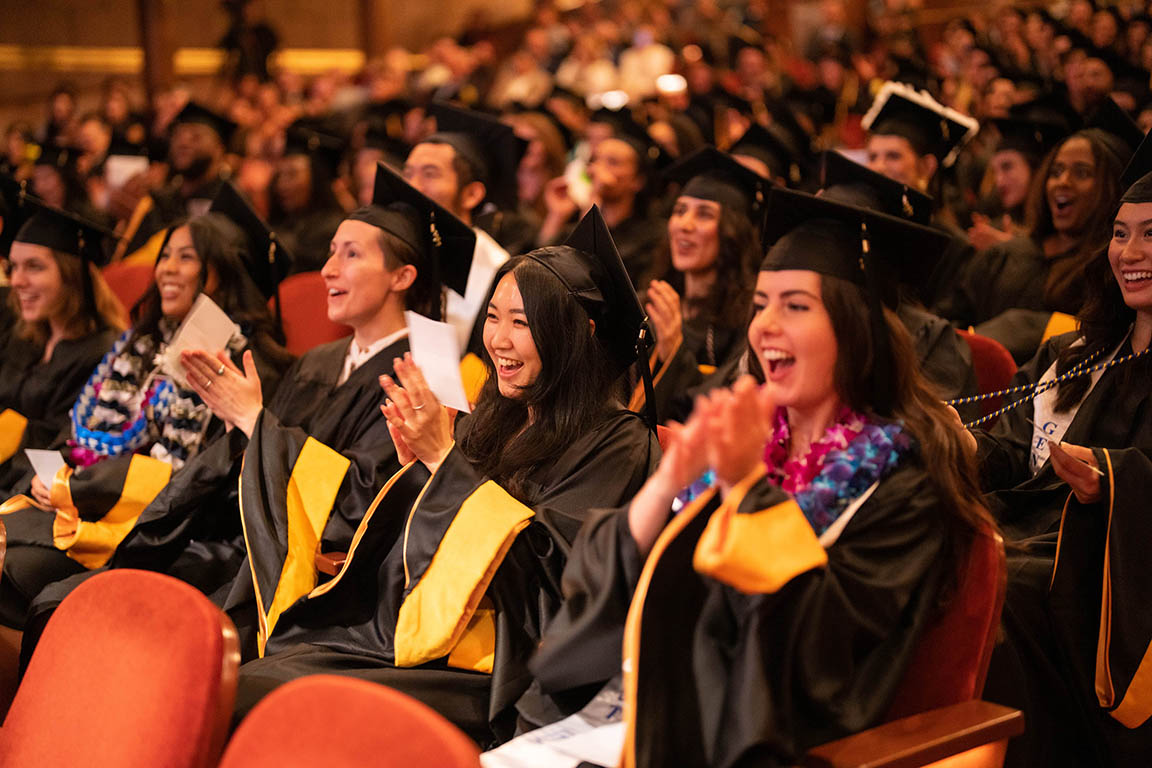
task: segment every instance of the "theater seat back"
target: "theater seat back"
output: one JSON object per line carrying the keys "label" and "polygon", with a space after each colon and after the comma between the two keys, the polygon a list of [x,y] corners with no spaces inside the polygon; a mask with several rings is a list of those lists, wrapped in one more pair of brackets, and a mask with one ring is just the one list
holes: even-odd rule
{"label": "theater seat back", "polygon": [[886,718],[891,720],[970,700],[981,695],[997,632],[1006,589],[1006,567],[1003,541],[995,531],[985,530],[974,537],[950,601],[939,618],[932,623],[921,640]]}
{"label": "theater seat back", "polygon": [[479,768],[479,748],[461,731],[429,707],[398,691],[367,681],[333,675],[313,675],[294,680],[273,691],[255,707],[237,728],[218,768],[281,768],[290,765],[354,768],[370,765],[380,768],[423,766],[430,768]]}
{"label": "theater seat back", "polygon": [[175,578],[153,572],[119,569],[97,574],[79,586],[63,601],[47,625],[0,732],[0,766],[84,766],[88,768],[209,768],[219,759],[234,701],[239,652],[236,632],[230,620],[200,592]]}
{"label": "theater seat back", "polygon": [[127,311],[130,310],[145,293],[153,281],[154,268],[151,264],[141,263],[118,262],[104,267],[101,271],[105,281]]}
{"label": "theater seat back", "polygon": [[[333,323],[327,317],[327,290],[320,272],[303,272],[284,278],[279,287],[282,323],[287,348],[293,355],[300,355],[319,345],[351,335],[352,331],[348,326]],[[270,301],[269,306],[274,312],[274,304]]]}
{"label": "theater seat back", "polygon": [[[1001,344],[995,340],[972,332],[958,330],[957,332],[966,342],[971,350],[973,365],[980,393],[990,393],[1008,388],[1017,370],[1017,366],[1010,352]],[[987,415],[1002,406],[1002,398],[998,397],[980,402],[981,415]]]}

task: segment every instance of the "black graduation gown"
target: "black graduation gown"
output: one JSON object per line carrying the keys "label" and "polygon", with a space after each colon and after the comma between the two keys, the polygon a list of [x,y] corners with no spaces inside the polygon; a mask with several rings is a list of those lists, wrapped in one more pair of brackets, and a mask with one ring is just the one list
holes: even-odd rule
{"label": "black graduation gown", "polygon": [[[1152,750],[1152,728],[1146,723],[1137,728],[1126,727],[1109,714],[1129,690],[1137,692],[1125,707],[1128,711],[1145,690],[1135,673],[1152,640],[1152,626],[1148,625],[1147,513],[1143,499],[1152,483],[1147,458],[1152,448],[1152,359],[1141,358],[1107,370],[1079,406],[1062,441],[1092,448],[1105,475],[1101,480],[1102,501],[1081,506],[1047,461],[1034,477],[1029,470],[1033,409],[1029,402],[1003,415],[992,432],[977,431],[982,479],[991,511],[1000,520],[1007,538],[1026,548],[1010,550],[1008,591],[1002,621],[1005,640],[995,649],[984,698],[1022,709],[1029,723],[1027,732],[1010,743],[1007,766],[1145,765]],[[1036,382],[1077,335],[1065,334],[1044,342],[1034,359],[1020,369],[1013,384]],[[1117,694],[1108,700],[1097,697],[1097,677]]]}
{"label": "black graduation gown", "polygon": [[[432,478],[418,462],[408,465],[389,481],[365,514],[340,574],[314,590],[306,583],[290,584],[284,562],[291,547],[259,552],[252,544],[252,529],[263,527],[261,479],[245,467],[242,482],[243,512],[260,612],[261,638],[268,638],[264,657],[241,666],[236,715],[242,715],[273,688],[296,677],[315,672],[333,672],[384,682],[423,700],[484,744],[511,735],[512,706],[528,685],[527,660],[559,600],[559,577],[570,547],[590,507],[620,504],[634,495],[658,462],[659,446],[636,414],[617,410],[584,435],[578,435],[552,465],[529,477],[528,499],[524,503],[484,476],[454,447]],[[298,551],[297,560],[307,557],[306,545]]]}
{"label": "black graduation gown", "polygon": [[976,332],[995,339],[1007,348],[1019,363],[1030,359],[1040,344],[1052,311],[1075,315],[1079,310],[1083,298],[1072,295],[1065,296],[1054,304],[1044,295],[1049,273],[1056,261],[1075,258],[1072,254],[1050,258],[1046,257],[1039,243],[1024,235],[986,249],[975,255],[958,275],[950,294],[937,304],[934,311],[963,328],[974,327]]}
{"label": "black graduation gown", "polygon": [[65,340],[58,343],[50,360],[42,364],[43,347],[14,337],[9,340],[0,359],[0,433],[0,495],[4,495],[31,468],[23,453],[23,448],[46,448],[69,423],[69,411],[87,380],[116,338],[114,331],[102,330],[74,340]]}
{"label": "black graduation gown", "polygon": [[[322,533],[324,551],[346,551],[362,514],[382,482],[399,468],[383,416],[378,407],[382,400],[378,377],[392,372],[392,362],[410,349],[406,337],[378,352],[338,385],[350,339],[337,340],[310,350],[290,368],[260,417],[256,439],[265,450],[258,458],[267,469],[281,465],[286,478],[293,472],[297,446],[313,440],[340,454],[348,462]],[[140,515],[111,558],[107,567],[143,569],[170,573],[209,594],[239,578],[251,587],[246,571],[237,489],[242,459],[250,441],[237,429],[217,438],[183,467]],[[93,572],[89,571],[49,585],[33,600],[28,625],[40,627],[61,600]]]}
{"label": "black graduation gown", "polygon": [[[879,483],[826,551],[790,496],[764,479],[762,468],[736,487],[721,504],[710,490],[673,517],[645,562],[640,559],[628,527],[627,508],[602,512],[590,519],[577,541],[563,579],[565,601],[530,666],[538,681],[533,690],[551,698],[562,714],[584,704],[573,692],[588,694],[619,672],[623,660],[627,731],[625,765],[641,767],[791,765],[809,748],[882,722],[925,627],[938,613],[938,601],[948,578],[944,548],[946,525],[933,486],[914,457]],[[547,709],[526,696],[521,708]]]}
{"label": "black graduation gown", "polygon": [[[46,512],[31,505],[27,496],[15,495],[0,506],[8,536],[8,545],[0,587],[0,624],[23,629],[31,602],[48,584],[105,566],[145,509],[163,493],[173,476],[172,463],[139,453],[109,458],[69,474],[58,498],[54,487],[55,512]],[[266,399],[276,391],[281,370],[268,364],[265,358],[254,350],[255,363],[261,375]],[[213,416],[209,420],[198,448],[185,465],[192,464],[199,452],[211,446],[226,431],[222,422]],[[29,470],[12,489],[16,494],[27,494],[33,475]],[[64,429],[47,448],[63,449],[72,432],[70,427]],[[232,356],[237,362],[244,351],[236,351]]]}

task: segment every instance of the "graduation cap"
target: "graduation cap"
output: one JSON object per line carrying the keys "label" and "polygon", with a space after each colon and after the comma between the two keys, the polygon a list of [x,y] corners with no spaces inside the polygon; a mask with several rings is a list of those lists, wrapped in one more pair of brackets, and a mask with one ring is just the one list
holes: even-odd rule
{"label": "graduation cap", "polygon": [[669,164],[670,158],[648,133],[645,127],[635,120],[632,110],[625,105],[615,109],[609,106],[602,105],[592,112],[588,122],[609,124],[613,130],[613,137],[628,144],[636,153],[639,159],[641,172],[646,175],[659,172]]}
{"label": "graduation cap", "polygon": [[1009,118],[995,118],[993,122],[1000,134],[1000,139],[993,151],[997,152],[1013,150],[1036,160],[1044,156],[1057,144],[1070,133],[1067,123],[1061,120],[1038,117],[1031,119]]}
{"label": "graduation cap", "polygon": [[920,191],[887,177],[851,160],[840,152],[832,150],[823,152],[821,159],[820,189],[825,198],[875,210],[920,224],[928,225],[931,218],[933,199]]}
{"label": "graduation cap", "polygon": [[330,177],[335,177],[342,159],[345,145],[341,139],[317,130],[306,120],[298,120],[286,128],[283,156],[302,155],[309,157],[313,163],[318,163],[327,170]]}
{"label": "graduation cap", "polygon": [[27,216],[25,204],[27,182],[18,181],[10,175],[5,173],[0,173],[0,216],[3,220],[0,232],[0,258],[6,257],[17,233]]}
{"label": "graduation cap", "polygon": [[937,258],[945,249],[949,236],[942,231],[872,210],[790,190],[773,188],[769,192],[762,235],[767,251],[760,271],[807,270],[842,279],[864,288],[869,306],[871,328],[876,352],[871,372],[873,408],[882,416],[891,415],[892,364],[887,326],[883,313],[884,304],[895,309],[899,300],[898,284],[921,285],[931,276]]}
{"label": "graduation cap", "polygon": [[1131,117],[1109,97],[1105,97],[1089,118],[1085,121],[1084,129],[1101,131],[1108,136],[1119,140],[1122,146],[1118,146],[1115,141],[1108,142],[1110,148],[1126,163],[1141,143],[1144,137],[1143,133]]}
{"label": "graduation cap", "polygon": [[918,153],[935,155],[944,167],[950,166],[955,160],[964,144],[976,135],[979,126],[976,120],[938,103],[926,92],[919,91],[902,83],[891,81],[884,84],[861,123],[872,134],[901,136],[909,141]]}
{"label": "graduation cap", "polygon": [[403,241],[420,254],[427,256],[427,262],[417,265],[419,269],[438,269],[439,281],[462,296],[465,294],[476,242],[476,234],[468,225],[410,185],[405,179],[383,163],[378,163],[372,205],[353,212],[348,218],[365,222],[385,230]]}
{"label": "graduation cap", "polygon": [[448,144],[471,164],[478,178],[486,187],[488,200],[499,209],[506,211],[515,210],[518,205],[517,170],[529,143],[515,136],[512,128],[494,117],[471,110],[459,108],[443,102],[432,102],[429,111],[436,118],[437,131],[431,138]]}
{"label": "graduation cap", "polygon": [[[665,171],[665,180],[682,184],[679,194],[716,202],[736,212],[751,216],[758,213],[763,203],[768,181],[713,147],[705,147],[690,154]],[[753,222],[758,223],[757,216]]]}
{"label": "graduation cap", "polygon": [[[54,207],[31,195],[23,195],[24,209],[29,215],[16,233],[13,242],[36,245],[78,257],[85,263],[100,267],[108,263],[110,251],[104,248],[105,242],[117,240],[117,236],[105,227],[58,208]],[[94,293],[88,268],[81,271],[86,306],[95,307]]]}
{"label": "graduation cap", "polygon": [[186,123],[195,123],[207,125],[216,132],[224,146],[228,147],[238,127],[236,123],[194,101],[190,101],[176,116],[172,122],[173,126]]}
{"label": "graduation cap", "polygon": [[280,242],[276,235],[260,217],[248,201],[231,181],[225,180],[210,204],[209,212],[222,214],[238,226],[244,233],[248,241],[249,273],[265,298],[276,297],[277,312],[279,312],[278,285],[288,273],[292,258]]}
{"label": "graduation cap", "polygon": [[1121,176],[1120,185],[1125,191],[1121,197],[1120,203],[1141,203],[1152,202],[1152,141],[1149,137],[1152,132],[1142,140]]}
{"label": "graduation cap", "polygon": [[735,141],[728,151],[732,155],[744,155],[756,158],[765,164],[769,169],[773,178],[780,178],[792,185],[799,184],[802,178],[801,157],[796,147],[792,143],[775,131],[753,122],[741,137]]}
{"label": "graduation cap", "polygon": [[650,338],[646,316],[599,208],[593,205],[563,244],[564,249],[542,249],[530,252],[527,257],[541,264],[556,277],[595,323],[595,334],[622,372],[640,357],[647,395],[649,425],[655,424],[655,415],[652,410],[651,373],[648,369],[646,349]]}

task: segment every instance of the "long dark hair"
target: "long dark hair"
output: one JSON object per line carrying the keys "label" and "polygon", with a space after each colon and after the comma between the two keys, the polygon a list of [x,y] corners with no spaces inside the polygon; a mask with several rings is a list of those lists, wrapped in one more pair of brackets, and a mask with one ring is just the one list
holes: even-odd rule
{"label": "long dark hair", "polygon": [[1096,167],[1095,187],[1097,202],[1076,244],[1072,258],[1062,259],[1053,263],[1046,282],[1044,295],[1046,306],[1076,312],[1082,299],[1082,281],[1086,263],[1110,240],[1110,230],[1117,202],[1122,191],[1119,182],[1125,161],[1108,145],[1113,139],[1097,130],[1082,130],[1066,138],[1051,150],[1034,173],[1025,205],[1026,223],[1031,239],[1039,245],[1056,232],[1047,200],[1046,187],[1051,168],[1059,151],[1069,140],[1083,138],[1089,143]]}
{"label": "long dark hair", "polygon": [[[210,273],[216,275],[216,288],[209,296],[245,333],[254,352],[272,367],[282,369],[294,359],[280,344],[282,337],[261,293],[250,276],[246,265],[247,239],[242,230],[228,218],[218,213],[209,213],[171,226],[166,233],[160,249],[162,254],[174,232],[182,226],[188,226],[193,245],[200,260],[199,289],[203,291]],[[144,294],[132,308],[133,340],[146,335],[160,337],[160,322],[163,316],[158,286],[154,279]]]}
{"label": "long dark hair", "polygon": [[[1097,359],[1115,349],[1125,337],[1135,320],[1136,312],[1125,304],[1122,291],[1112,271],[1107,248],[1103,248],[1086,266],[1083,273],[1085,301],[1078,315],[1080,335],[1085,343],[1064,347],[1057,359],[1057,375],[1061,374],[1090,359]],[[1091,382],[1086,374],[1061,383],[1057,388],[1056,411],[1063,412],[1078,404],[1086,395]],[[1122,375],[1131,375],[1131,366],[1125,367]]]}
{"label": "long dark hair", "polygon": [[275,192],[275,181],[271,184],[272,192],[269,196],[269,212],[268,221],[275,224],[281,224],[287,219],[294,219],[302,215],[318,211],[343,211],[333,189],[335,177],[327,164],[307,154],[311,180],[308,207],[304,214],[290,214],[283,209]]}
{"label": "long dark hair", "polygon": [[[842,403],[857,412],[875,416],[872,371],[878,365],[888,366],[892,372],[890,397],[893,403],[891,419],[901,422],[917,443],[917,452],[927,477],[935,487],[944,513],[944,522],[956,535],[949,537],[948,555],[952,574],[957,574],[973,533],[979,530],[996,530],[995,524],[983,504],[974,457],[968,451],[964,430],[947,409],[922,373],[913,341],[896,314],[888,309],[884,310],[889,339],[890,359],[879,361],[871,329],[869,305],[864,288],[842,279],[821,274],[822,300],[830,318],[837,345],[837,358],[833,373],[836,391]],[[749,370],[762,383],[765,379],[757,354],[748,346]]]}
{"label": "long dark hair", "polygon": [[[524,255],[510,259],[498,273],[481,310],[485,313],[496,287],[505,274],[513,275],[523,299],[528,325],[542,365],[538,378],[515,399],[501,395],[493,362],[487,354],[484,360],[488,376],[460,444],[461,451],[486,476],[501,483],[513,496],[529,502],[527,481],[532,473],[554,462],[571,443],[590,430],[614,409],[613,387],[619,370],[590,328],[588,315],[547,268]],[[543,256],[568,248],[562,245],[532,251]],[[529,424],[529,408],[534,418]]]}
{"label": "long dark hair", "polygon": [[[693,305],[701,319],[725,328],[738,330],[747,327],[747,318],[755,283],[755,268],[762,255],[758,234],[748,216],[721,204],[718,225],[718,244],[716,266],[716,278],[707,297],[693,301]],[[663,242],[648,279],[642,280],[642,289],[653,277],[666,281],[682,294],[684,289],[684,276],[672,266],[670,241],[665,227]]]}

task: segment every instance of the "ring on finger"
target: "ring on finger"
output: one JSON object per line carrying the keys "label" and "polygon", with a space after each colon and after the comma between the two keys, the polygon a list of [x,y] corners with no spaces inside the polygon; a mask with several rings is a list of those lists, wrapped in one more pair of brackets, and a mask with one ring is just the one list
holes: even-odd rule
{"label": "ring on finger", "polygon": [[412,409],[417,411],[423,409],[425,406],[425,404],[420,404],[418,405],[411,405]]}
{"label": "ring on finger", "polygon": [[222,363],[219,368],[216,372],[217,377],[218,376],[223,376],[225,372],[226,368],[224,364]]}
{"label": "ring on finger", "polygon": [[213,383],[211,379],[207,379],[204,384],[204,388],[207,389],[211,387]]}

